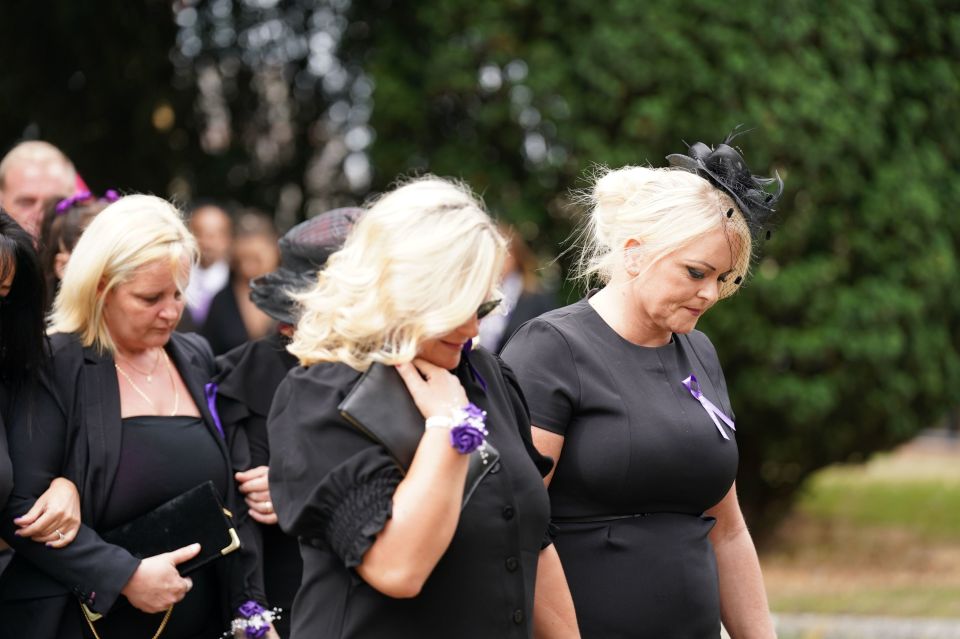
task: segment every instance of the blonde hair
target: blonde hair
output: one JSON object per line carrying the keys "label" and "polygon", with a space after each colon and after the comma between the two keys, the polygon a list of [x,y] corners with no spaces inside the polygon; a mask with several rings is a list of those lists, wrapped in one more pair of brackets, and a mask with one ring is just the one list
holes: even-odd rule
{"label": "blonde hair", "polygon": [[158,197],[147,195],[128,195],[111,204],[95,217],[77,242],[66,268],[60,289],[55,300],[50,323],[51,332],[77,333],[84,346],[95,345],[98,349],[113,352],[115,348],[104,320],[103,309],[106,296],[115,287],[132,279],[137,270],[157,260],[168,260],[181,292],[188,283],[180,275],[184,258],[193,263],[197,255],[196,243],[181,219],[179,211],[170,203]]}
{"label": "blonde hair", "polygon": [[64,168],[64,186],[69,193],[73,192],[76,179],[76,171],[74,166],[62,151],[52,144],[42,141],[26,141],[18,144],[9,151],[0,162],[0,191],[6,187],[6,176],[13,165],[22,162],[34,162],[47,165],[54,164],[62,164]]}
{"label": "blonde hair", "polygon": [[438,337],[467,322],[494,289],[504,260],[506,244],[480,202],[466,186],[430,175],[407,183],[383,195],[362,214],[341,250],[331,255],[312,290],[295,297],[304,309],[289,350],[305,365],[321,362],[341,362],[362,371],[374,362],[390,364],[412,361],[424,340]]}
{"label": "blonde hair", "polygon": [[[574,276],[589,284],[594,277],[606,284],[624,264],[624,247],[629,239],[638,240],[640,257],[648,268],[670,253],[691,244],[720,227],[725,229],[735,252],[732,274],[720,286],[719,296],[723,298],[733,294],[738,288],[739,278],[745,278],[749,269],[752,245],[749,227],[730,196],[696,174],[684,170],[627,166],[619,169],[605,171],[598,178],[593,189],[585,198],[591,207],[591,211],[579,234],[581,250]],[[734,215],[726,215],[731,208]]]}

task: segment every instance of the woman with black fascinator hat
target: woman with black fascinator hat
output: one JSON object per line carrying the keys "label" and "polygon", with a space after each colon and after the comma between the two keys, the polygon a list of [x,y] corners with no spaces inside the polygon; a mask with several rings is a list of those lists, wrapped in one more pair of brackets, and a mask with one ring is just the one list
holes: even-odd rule
{"label": "woman with black fascinator hat", "polygon": [[697,142],[686,155],[670,155],[671,168],[626,167],[603,174],[594,185],[578,275],[588,282],[595,277],[605,286],[580,301],[527,322],[508,342],[501,356],[515,371],[528,401],[537,448],[558,461],[548,478],[557,548],[571,588],[582,636],[586,638],[717,639],[723,622],[733,639],[774,637],[757,556],[738,503],[734,481],[738,462],[736,425],[717,353],[707,336],[694,329],[700,317],[719,300],[734,294],[748,273],[754,240],[767,235],[766,224],[782,188],[781,180],[753,177],[739,151],[730,146],[733,135],[715,148]]}
{"label": "woman with black fascinator hat", "polygon": [[297,359],[287,351],[299,313],[292,295],[311,287],[328,257],[342,246],[360,213],[360,208],[340,208],[321,214],[290,229],[279,241],[281,264],[277,270],[255,279],[250,283],[251,299],[257,307],[277,322],[277,329],[271,334],[239,346],[217,358],[218,375],[207,387],[208,397],[214,402],[225,432],[232,433],[231,457],[240,491],[244,494],[251,518],[257,522],[256,539],[260,546],[266,597],[284,611],[275,623],[276,631],[284,638],[289,636],[291,607],[301,580],[302,564],[297,540],[280,530],[269,492],[268,475],[269,449],[266,422],[275,392],[289,370],[297,364]]}

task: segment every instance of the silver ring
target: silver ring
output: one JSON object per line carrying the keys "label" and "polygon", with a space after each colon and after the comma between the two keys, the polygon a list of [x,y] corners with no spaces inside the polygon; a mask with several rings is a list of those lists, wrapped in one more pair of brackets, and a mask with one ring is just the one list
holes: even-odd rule
{"label": "silver ring", "polygon": [[55,530],[55,531],[58,536],[58,541],[63,541],[65,538],[65,536],[59,529]]}

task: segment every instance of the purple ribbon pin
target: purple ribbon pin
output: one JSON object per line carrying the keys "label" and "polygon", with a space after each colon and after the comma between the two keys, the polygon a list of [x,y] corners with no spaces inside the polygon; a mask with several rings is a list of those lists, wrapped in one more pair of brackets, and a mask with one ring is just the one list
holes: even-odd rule
{"label": "purple ribbon pin", "polygon": [[225,433],[218,412],[216,402],[216,397],[218,388],[218,384],[214,382],[210,382],[205,385],[204,390],[208,408],[211,414],[214,424],[222,438],[225,438]]}
{"label": "purple ribbon pin", "polygon": [[699,401],[716,426],[718,430],[724,439],[729,440],[730,438],[724,430],[721,425],[718,417],[725,422],[730,429],[736,430],[733,420],[724,414],[719,408],[703,395],[698,382],[695,376],[692,373],[689,377],[682,381],[683,386],[688,389],[692,396]]}

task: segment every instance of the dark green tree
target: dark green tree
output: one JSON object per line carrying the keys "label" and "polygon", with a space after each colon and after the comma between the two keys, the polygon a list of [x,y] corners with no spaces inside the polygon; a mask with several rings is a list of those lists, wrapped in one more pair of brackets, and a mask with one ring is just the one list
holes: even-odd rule
{"label": "dark green tree", "polygon": [[0,29],[4,68],[0,101],[0,154],[25,138],[40,138],[56,144],[71,157],[93,190],[100,191],[112,187],[166,195],[178,164],[188,162],[191,136],[189,125],[192,98],[189,91],[179,91],[173,86],[174,70],[169,57],[177,31],[170,2],[148,0],[144,2],[101,2],[99,9],[85,3],[58,1],[4,3]]}
{"label": "dark green tree", "polygon": [[378,189],[402,172],[422,170],[461,176],[484,193],[492,209],[517,222],[549,254],[570,231],[569,189],[585,187],[592,165],[663,164],[665,154],[683,149],[682,140],[716,142],[741,122],[758,129],[738,140],[757,173],[776,168],[787,180],[780,230],[764,248],[755,276],[738,296],[720,305],[702,323],[721,353],[740,424],[741,470],[738,485],[749,520],[762,533],[784,512],[805,477],[825,464],[862,458],[903,441],[937,420],[958,397],[960,378],[956,246],[960,230],[954,210],[960,184],[955,174],[960,166],[960,17],[949,2],[858,1],[840,4],[800,0],[725,2],[700,1],[543,3],[521,0],[496,3],[440,2],[408,4],[380,0],[354,1],[351,15],[368,27],[348,45],[376,85],[372,125],[378,137],[371,151]]}

